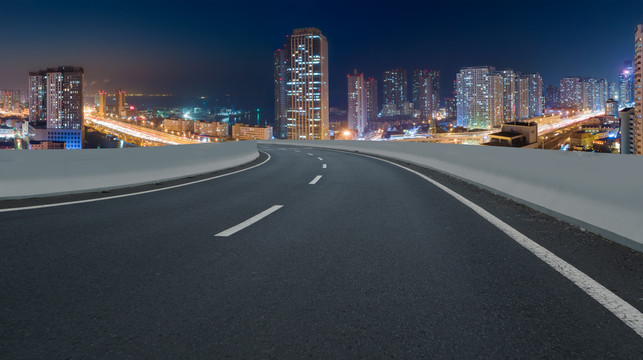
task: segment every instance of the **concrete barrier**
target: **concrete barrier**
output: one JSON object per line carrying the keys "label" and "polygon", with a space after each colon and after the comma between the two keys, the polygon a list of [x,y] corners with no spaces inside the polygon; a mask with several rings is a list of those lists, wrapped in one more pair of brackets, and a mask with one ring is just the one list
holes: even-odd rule
{"label": "concrete barrier", "polygon": [[253,161],[259,156],[255,141],[244,141],[208,144],[184,145],[142,148],[67,150],[8,150],[0,151],[0,199],[14,199],[96,191],[134,186],[207,173],[234,167]]}
{"label": "concrete barrier", "polygon": [[496,147],[419,143],[350,141],[300,141],[274,140],[258,142],[285,145],[295,145],[352,151],[392,158],[437,170],[470,182],[601,235],[643,252],[643,156],[637,156]]}

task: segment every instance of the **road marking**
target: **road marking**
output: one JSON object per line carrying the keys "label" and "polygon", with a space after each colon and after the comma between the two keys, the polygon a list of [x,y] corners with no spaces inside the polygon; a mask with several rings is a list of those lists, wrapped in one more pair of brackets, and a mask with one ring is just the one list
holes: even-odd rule
{"label": "road marking", "polygon": [[297,150],[294,150],[294,152],[300,152],[302,151]]}
{"label": "road marking", "polygon": [[327,168],[327,164],[323,164],[322,168],[325,168],[323,169]]}
{"label": "road marking", "polygon": [[307,155],[312,156],[314,155],[310,153],[306,153],[308,154]]}
{"label": "road marking", "polygon": [[643,339],[643,313],[581,271],[515,229],[479,206],[447,187],[423,174],[393,162],[364,154],[356,154],[389,163],[415,174],[436,186],[465,205],[506,234],[518,243],[572,282],[587,294],[598,302],[636,332]]}
{"label": "road marking", "polygon": [[77,204],[93,202],[107,200],[151,193],[172,189],[195,184],[231,175],[246,171],[262,165],[269,161],[271,158],[270,154],[264,152],[268,157],[267,159],[260,163],[247,168],[225,174],[215,176],[186,183],[166,187],[158,189],[149,190],[138,192],[112,196],[99,198],[74,201],[59,203],[38,205],[3,209],[0,209],[0,213],[5,212],[36,209],[53,207]]}
{"label": "road marking", "polygon": [[315,184],[321,179],[322,175],[317,175],[314,179],[309,182],[309,184],[315,185],[313,184]]}
{"label": "road marking", "polygon": [[264,211],[246,220],[241,223],[219,233],[214,236],[218,237],[227,237],[259,221],[267,216],[283,207],[283,205],[275,205]]}
{"label": "road marking", "polygon": [[317,156],[318,160],[323,161],[323,158],[319,157],[318,158]]}

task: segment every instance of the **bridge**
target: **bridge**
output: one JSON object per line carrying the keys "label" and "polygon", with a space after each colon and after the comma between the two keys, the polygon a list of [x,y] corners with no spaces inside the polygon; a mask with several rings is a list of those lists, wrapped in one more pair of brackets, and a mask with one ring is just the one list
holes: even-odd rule
{"label": "bridge", "polygon": [[[97,151],[51,152],[40,163],[27,152],[0,153],[0,160],[9,165],[0,188],[0,223],[6,231],[0,242],[1,302],[0,354],[5,358],[203,358],[305,358],[639,358],[643,351],[643,269],[640,192],[631,177],[643,169],[639,157],[432,144],[265,141]],[[620,171],[619,187],[587,191]]]}

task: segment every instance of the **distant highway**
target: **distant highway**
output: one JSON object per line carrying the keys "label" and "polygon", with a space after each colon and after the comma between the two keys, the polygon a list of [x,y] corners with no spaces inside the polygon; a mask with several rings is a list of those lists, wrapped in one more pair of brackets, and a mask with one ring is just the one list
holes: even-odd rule
{"label": "distant highway", "polygon": [[199,141],[186,138],[160,131],[151,129],[141,126],[130,124],[126,122],[110,119],[92,116],[85,114],[85,122],[86,126],[96,125],[99,127],[103,127],[117,133],[124,134],[128,136],[146,141],[169,145],[192,144],[199,143]]}
{"label": "distant highway", "polygon": [[[301,147],[261,145],[262,155],[251,167],[230,175],[182,180],[187,185],[129,196],[127,191],[0,203],[0,224],[7,235],[0,237],[0,359],[41,359],[318,358],[482,358],[639,359],[643,353],[643,254],[434,171],[342,152]],[[135,190],[159,189],[160,184]],[[61,202],[69,205],[47,207]]]}

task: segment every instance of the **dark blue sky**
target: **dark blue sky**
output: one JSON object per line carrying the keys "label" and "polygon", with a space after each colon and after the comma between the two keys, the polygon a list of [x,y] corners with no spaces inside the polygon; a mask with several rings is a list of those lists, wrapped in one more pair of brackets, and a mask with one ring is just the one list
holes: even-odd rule
{"label": "dark blue sky", "polygon": [[331,106],[346,107],[346,75],[355,68],[381,80],[383,70],[395,67],[436,69],[442,71],[443,97],[449,93],[456,73],[461,66],[488,65],[525,72],[540,72],[547,83],[557,83],[562,76],[573,75],[603,77],[614,82],[624,60],[633,58],[633,33],[635,25],[643,22],[643,1],[563,1],[363,1],[308,1],[301,5],[294,1],[149,1],[1,0],[0,5],[4,30],[0,42],[0,88],[26,89],[27,71],[58,65],[80,65],[86,69],[86,91],[120,88],[131,90],[191,95],[219,96],[227,92],[236,104],[247,107],[261,107],[272,112],[272,54],[293,28],[315,26],[322,30],[329,42]]}

